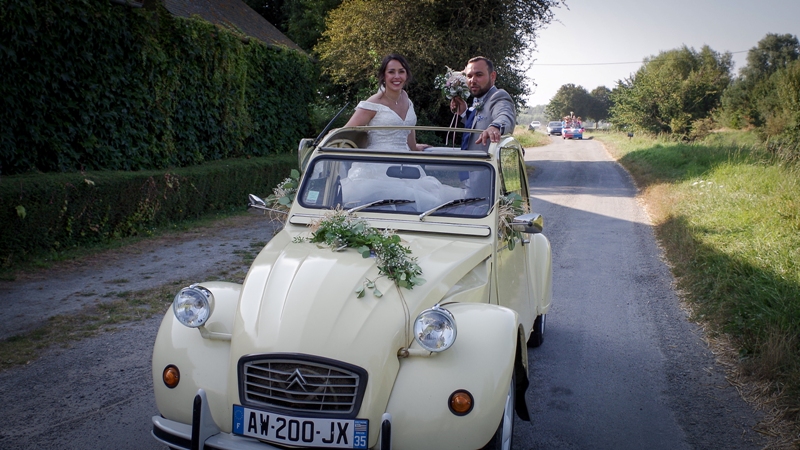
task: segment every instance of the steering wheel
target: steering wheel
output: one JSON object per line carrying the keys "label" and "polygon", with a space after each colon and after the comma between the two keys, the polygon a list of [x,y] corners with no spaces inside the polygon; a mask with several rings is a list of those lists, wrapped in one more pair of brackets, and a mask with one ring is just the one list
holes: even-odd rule
{"label": "steering wheel", "polygon": [[335,139],[325,144],[325,147],[340,148],[354,148],[352,149],[358,148],[356,144],[351,140],[347,139]]}

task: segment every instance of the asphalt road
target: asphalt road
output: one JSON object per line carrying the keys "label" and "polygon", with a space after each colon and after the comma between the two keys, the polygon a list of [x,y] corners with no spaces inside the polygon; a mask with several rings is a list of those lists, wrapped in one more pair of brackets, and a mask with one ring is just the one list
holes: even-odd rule
{"label": "asphalt road", "polygon": [[[637,201],[631,180],[595,140],[565,141],[555,137],[553,145],[528,150],[526,158],[536,169],[531,180],[534,209],[545,217],[545,232],[552,242],[554,270],[554,307],[549,311],[544,346],[529,350],[531,386],[527,396],[532,422],[516,422],[514,449],[757,449],[764,444],[752,429],[759,418],[731,387],[701,338],[701,330],[687,321],[673,289],[671,277],[655,243],[648,220]],[[135,323],[64,348],[53,349],[37,361],[0,373],[0,449],[162,449],[150,436],[150,418],[156,411],[151,385],[150,356],[160,318]],[[102,302],[104,292],[118,290],[123,279],[161,280],[173,268],[193,267],[200,258],[205,261],[221,258],[208,269],[236,265],[236,251],[266,240],[270,234],[263,222],[256,218],[216,232],[198,233],[103,256],[99,260],[25,278],[0,287],[0,303],[7,312],[12,301],[26,305],[23,311],[46,312],[51,304],[66,311],[79,307],[90,297]],[[17,321],[30,320],[30,312],[17,314]],[[9,325],[16,319],[13,313],[2,320]],[[195,273],[183,273],[181,277],[203,277]],[[92,282],[91,297],[84,286]],[[63,290],[67,281],[76,288]],[[1,332],[20,327],[8,325]]]}
{"label": "asphalt road", "polygon": [[526,397],[533,416],[531,423],[516,421],[514,449],[757,449],[766,444],[752,429],[759,418],[731,386],[703,340],[701,329],[688,321],[673,287],[673,280],[655,240],[649,219],[636,197],[636,189],[628,174],[610,157],[598,140],[565,140],[555,136],[551,145],[527,150],[526,161],[536,168],[530,180],[533,210],[544,215],[545,229],[553,250],[553,306],[547,317],[545,340],[541,347],[529,350],[531,386]]}

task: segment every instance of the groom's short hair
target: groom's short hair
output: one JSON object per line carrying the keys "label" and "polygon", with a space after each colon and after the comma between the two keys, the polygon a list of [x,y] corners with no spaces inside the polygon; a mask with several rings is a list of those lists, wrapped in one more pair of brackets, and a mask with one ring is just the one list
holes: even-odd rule
{"label": "groom's short hair", "polygon": [[494,65],[492,61],[485,57],[481,56],[477,56],[472,58],[468,61],[468,64],[473,63],[479,61],[484,61],[487,65],[489,73],[495,72],[494,71]]}

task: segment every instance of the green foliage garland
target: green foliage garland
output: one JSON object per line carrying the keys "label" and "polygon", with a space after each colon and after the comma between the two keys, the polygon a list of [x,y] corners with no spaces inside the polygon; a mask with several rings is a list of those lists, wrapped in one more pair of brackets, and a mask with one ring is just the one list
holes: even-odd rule
{"label": "green foliage garland", "polygon": [[[367,221],[340,209],[335,209],[326,214],[322,220],[315,224],[310,238],[297,238],[298,243],[306,240],[313,243],[322,243],[337,251],[347,248],[355,248],[364,258],[375,257],[380,274],[393,281],[397,286],[410,289],[425,282],[420,276],[422,272],[414,257],[408,256],[412,253],[409,248],[402,245],[400,237],[390,230],[379,230],[368,225]],[[365,284],[355,293],[360,298],[364,295],[365,287],[373,289],[373,294],[377,297],[381,297],[382,293],[375,287],[374,280],[366,280]]]}

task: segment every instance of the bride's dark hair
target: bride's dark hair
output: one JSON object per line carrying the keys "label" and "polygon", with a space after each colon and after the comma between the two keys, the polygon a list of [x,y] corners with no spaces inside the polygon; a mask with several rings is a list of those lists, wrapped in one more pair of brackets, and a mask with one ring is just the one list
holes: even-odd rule
{"label": "bride's dark hair", "polygon": [[407,75],[406,84],[410,82],[412,78],[412,75],[410,67],[406,59],[402,55],[398,54],[389,54],[383,58],[377,74],[380,89],[384,88],[385,84],[385,71],[387,66],[390,61],[394,60],[398,61],[401,65],[406,71]]}

